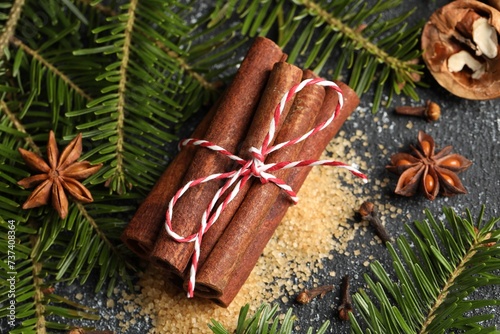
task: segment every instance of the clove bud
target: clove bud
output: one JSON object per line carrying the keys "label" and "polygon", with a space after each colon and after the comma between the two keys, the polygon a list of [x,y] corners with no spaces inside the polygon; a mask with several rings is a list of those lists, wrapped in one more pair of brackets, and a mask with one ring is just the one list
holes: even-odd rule
{"label": "clove bud", "polygon": [[300,303],[301,304],[307,304],[311,302],[312,300],[318,296],[322,299],[326,293],[333,291],[334,288],[333,285],[323,285],[325,286],[314,287],[316,288],[307,289],[299,293],[296,298],[296,302]]}
{"label": "clove bud", "polygon": [[362,219],[368,221],[384,244],[392,241],[387,231],[381,222],[378,217],[376,208],[373,203],[366,201],[363,202],[358,211]]}
{"label": "clove bud", "polygon": [[339,317],[340,319],[345,321],[349,320],[349,312],[353,312],[352,298],[350,294],[350,289],[349,276],[345,275],[342,280],[341,291],[341,303],[338,308],[339,313]]}
{"label": "clove bud", "polygon": [[425,106],[420,107],[402,106],[396,107],[395,110],[396,114],[403,115],[415,116],[424,118],[429,122],[438,120],[441,114],[441,110],[440,106],[436,103],[428,100]]}

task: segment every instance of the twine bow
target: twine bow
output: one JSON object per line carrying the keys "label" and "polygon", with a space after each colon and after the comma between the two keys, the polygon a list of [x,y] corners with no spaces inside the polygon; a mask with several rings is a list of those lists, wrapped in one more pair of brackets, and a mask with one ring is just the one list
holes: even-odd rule
{"label": "twine bow", "polygon": [[[192,256],[187,297],[193,297],[201,243],[204,235],[217,220],[224,209],[236,196],[240,190],[251,177],[256,177],[263,183],[273,183],[287,193],[290,198],[294,203],[298,203],[298,197],[291,187],[282,180],[274,176],[272,172],[278,170],[299,167],[324,165],[344,168],[348,170],[354,175],[366,181],[367,177],[352,166],[338,161],[328,160],[304,160],[287,162],[265,163],[265,159],[268,154],[284,147],[291,146],[304,140],[327,127],[333,121],[340,111],[343,105],[343,95],[341,89],[333,82],[318,78],[313,79],[307,79],[292,87],[282,98],[280,102],[276,107],[268,131],[260,149],[254,147],[250,148],[252,158],[248,160],[242,158],[209,141],[191,138],[181,141],[180,146],[195,145],[215,151],[237,162],[241,167],[233,171],[222,173],[218,173],[190,181],[180,188],[169,203],[166,215],[165,227],[168,234],[179,243],[194,242],[194,252]],[[328,119],[301,136],[291,140],[269,146],[275,135],[277,125],[287,102],[297,93],[305,87],[310,85],[317,85],[332,88],[337,92],[339,99],[335,110]],[[172,228],[173,207],[179,199],[187,190],[200,184],[214,180],[221,180],[228,179],[225,183],[216,193],[201,217],[201,223],[197,232],[185,237],[177,234]],[[235,185],[232,191],[226,196],[221,204],[212,212],[216,204],[233,184]]]}

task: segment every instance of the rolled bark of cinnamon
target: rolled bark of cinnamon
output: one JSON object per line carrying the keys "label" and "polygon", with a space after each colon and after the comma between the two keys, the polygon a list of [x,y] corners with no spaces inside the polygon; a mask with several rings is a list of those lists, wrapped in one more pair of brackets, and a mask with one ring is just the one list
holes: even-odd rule
{"label": "rolled bark of cinnamon", "polygon": [[[246,133],[256,107],[274,64],[286,57],[279,47],[269,39],[259,37],[253,43],[232,82],[225,93],[225,98],[221,100],[220,105],[203,139],[215,143],[229,151],[234,152]],[[195,233],[199,227],[200,220],[210,201],[214,196],[221,183],[216,181],[203,183],[188,191],[178,201],[173,212],[172,227],[177,234],[185,236]],[[180,276],[185,269],[191,257],[194,247],[193,243],[180,243],[172,239],[164,229],[162,229],[151,254],[151,260]],[[219,154],[210,150],[197,150],[190,166],[184,177],[182,185],[190,181],[213,174],[227,171],[231,164],[231,160],[222,158]]]}
{"label": "rolled bark of cinnamon", "polygon": [[[257,262],[265,247],[269,241],[285,215],[291,203],[286,195],[281,193],[271,209],[261,223],[259,228],[253,238],[252,243],[243,251],[239,265],[230,275],[228,282],[221,296],[211,299],[218,305],[224,307],[228,307],[235,297],[247,279]],[[336,82],[343,91],[344,105],[339,114],[328,127],[306,140],[299,157],[300,160],[319,159],[322,153],[330,141],[338,132],[345,121],[352,113],[359,104],[359,99],[355,92],[348,86],[341,82]],[[312,167],[294,168],[285,182],[298,192],[304,182],[308,174]],[[319,123],[327,119],[331,114],[337,103],[338,97],[337,93],[328,88],[320,115]]]}
{"label": "rolled bark of cinnamon", "polygon": [[[141,258],[148,259],[152,251],[158,235],[165,222],[165,213],[170,199],[174,196],[176,191],[182,186],[181,182],[185,173],[193,158],[196,148],[193,146],[188,146],[181,150],[170,163],[146,198],[141,204],[131,220],[121,235],[121,239],[127,246],[131,250]],[[192,134],[192,138],[199,138],[204,136],[212,120],[219,103],[216,102],[195,129]]]}
{"label": "rolled bark of cinnamon", "polygon": [[[248,248],[259,228],[261,223],[278,197],[282,190],[273,184],[264,184],[255,182],[248,192],[244,200],[210,254],[199,270],[197,275],[195,295],[207,298],[215,298],[221,296],[227,285],[232,272],[243,264],[242,253]],[[287,118],[276,138],[277,143],[285,142],[300,136],[311,129],[323,103],[325,92],[323,87],[316,85],[311,85],[298,92]],[[285,147],[270,154],[266,159],[266,163],[297,160],[299,156],[303,142]],[[292,169],[283,169],[272,173],[279,179],[286,180]],[[310,78],[315,75],[311,72],[306,70],[302,79]]]}
{"label": "rolled bark of cinnamon", "polygon": [[[241,146],[238,156],[246,160],[250,159],[251,155],[249,151],[251,147],[260,147],[268,131],[269,124],[274,115],[274,111],[284,94],[301,81],[303,71],[299,68],[293,65],[283,62],[278,62],[274,66],[258,106],[246,137]],[[222,212],[215,224],[204,234],[201,248],[199,263],[203,263],[213,248],[244,199],[253,182],[250,178],[240,189],[237,195],[231,202]],[[283,112],[279,123],[276,127],[277,133],[282,125],[291,107],[292,103],[287,103]],[[229,193],[232,189],[231,187],[227,192]]]}

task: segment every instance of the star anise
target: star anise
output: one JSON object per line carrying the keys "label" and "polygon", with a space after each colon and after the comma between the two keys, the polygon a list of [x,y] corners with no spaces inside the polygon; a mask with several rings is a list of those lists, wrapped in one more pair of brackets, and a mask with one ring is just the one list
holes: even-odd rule
{"label": "star anise", "polygon": [[60,156],[54,134],[51,130],[47,147],[48,165],[42,158],[35,154],[19,147],[19,151],[26,164],[32,169],[41,173],[22,179],[17,183],[24,188],[30,188],[37,186],[23,205],[23,209],[27,209],[37,207],[48,204],[49,200],[52,199],[52,205],[62,219],[66,217],[68,213],[68,201],[65,190],[76,200],[85,203],[89,203],[93,201],[90,191],[82,184],[78,181],[86,178],[97,172],[102,166],[102,164],[91,165],[89,161],[82,161],[76,162],[82,152],[82,137],[80,133],[70,142]]}
{"label": "star anise", "polygon": [[445,196],[450,196],[467,193],[457,174],[467,169],[473,163],[459,154],[451,154],[452,146],[447,146],[437,153],[435,153],[435,144],[433,138],[429,135],[422,131],[419,131],[418,138],[419,143],[418,148],[411,146],[412,150],[412,154],[406,153],[396,153],[391,158],[391,165],[385,167],[390,171],[400,175],[395,191],[396,194],[407,196],[413,196],[420,188],[429,200],[434,200],[436,196],[440,193]]}

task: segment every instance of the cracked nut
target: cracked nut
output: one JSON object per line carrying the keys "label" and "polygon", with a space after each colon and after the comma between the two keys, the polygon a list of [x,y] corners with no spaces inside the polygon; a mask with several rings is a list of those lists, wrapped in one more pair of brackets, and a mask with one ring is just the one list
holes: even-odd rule
{"label": "cracked nut", "polygon": [[500,10],[500,0],[487,0],[486,3],[488,4],[492,7],[497,8],[495,9]]}
{"label": "cracked nut", "polygon": [[423,58],[429,70],[438,83],[450,92],[460,97],[476,100],[484,100],[500,97],[500,61],[498,51],[498,35],[500,31],[500,11],[478,1],[468,0],[456,0],[437,10],[426,24],[422,33],[422,40]]}

